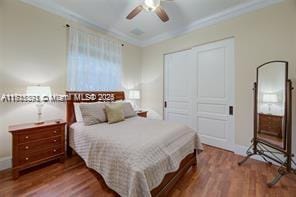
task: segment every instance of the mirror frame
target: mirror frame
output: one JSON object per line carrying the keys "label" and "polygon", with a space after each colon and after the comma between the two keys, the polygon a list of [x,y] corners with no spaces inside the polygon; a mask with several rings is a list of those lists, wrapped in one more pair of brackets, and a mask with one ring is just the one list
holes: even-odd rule
{"label": "mirror frame", "polygon": [[[287,107],[288,85],[288,62],[286,61],[269,61],[257,67],[256,72],[256,82],[254,86],[255,91],[254,102],[254,133],[255,143],[259,142],[269,146],[277,150],[286,153],[288,150],[287,143],[288,119],[287,121],[288,116],[287,111],[288,105]],[[258,138],[257,134],[258,126],[258,100],[259,90],[258,86],[259,80],[259,69],[265,66],[267,66],[272,63],[284,63],[285,65],[285,88],[284,93],[285,97],[284,106],[284,128],[283,126],[284,132],[284,137],[282,147],[279,146],[261,138]]]}

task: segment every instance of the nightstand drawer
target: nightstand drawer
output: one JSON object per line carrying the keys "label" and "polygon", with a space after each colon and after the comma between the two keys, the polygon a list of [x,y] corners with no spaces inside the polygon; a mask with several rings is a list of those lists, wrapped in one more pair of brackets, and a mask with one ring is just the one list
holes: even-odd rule
{"label": "nightstand drawer", "polygon": [[62,135],[61,132],[61,127],[51,127],[53,128],[40,129],[32,131],[24,132],[18,135],[18,143],[26,143],[38,140],[43,139],[49,138]]}
{"label": "nightstand drawer", "polygon": [[137,111],[137,114],[138,116],[146,118],[147,116],[148,111]]}
{"label": "nightstand drawer", "polygon": [[44,159],[58,155],[64,152],[62,146],[58,146],[56,147],[52,147],[45,150],[40,151],[36,152],[32,152],[24,153],[19,159],[18,163],[21,165],[33,162],[40,160],[44,160]]}
{"label": "nightstand drawer", "polygon": [[282,116],[278,116],[269,114],[264,114],[260,113],[259,116],[259,131],[266,134],[273,135],[282,136],[283,118]]}
{"label": "nightstand drawer", "polygon": [[22,153],[31,152],[36,152],[36,151],[45,149],[60,145],[62,145],[62,136],[56,136],[58,137],[48,138],[46,139],[33,142],[29,142],[24,144],[19,145],[18,148],[19,153],[24,154]]}

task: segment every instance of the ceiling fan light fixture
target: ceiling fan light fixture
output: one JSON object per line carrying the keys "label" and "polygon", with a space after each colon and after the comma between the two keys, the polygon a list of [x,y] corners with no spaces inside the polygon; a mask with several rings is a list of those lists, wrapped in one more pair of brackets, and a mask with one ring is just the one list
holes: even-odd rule
{"label": "ceiling fan light fixture", "polygon": [[145,0],[144,2],[144,6],[145,10],[150,11],[148,12],[152,12],[156,10],[156,8],[160,6],[160,0]]}
{"label": "ceiling fan light fixture", "polygon": [[[169,18],[166,12],[162,7],[160,4],[161,0],[144,0],[143,3],[134,8],[128,15],[126,18],[129,20],[133,19],[136,16],[143,10],[146,10],[150,12],[155,12],[156,15],[164,22],[170,21],[169,20]],[[170,0],[171,1],[173,0]]]}

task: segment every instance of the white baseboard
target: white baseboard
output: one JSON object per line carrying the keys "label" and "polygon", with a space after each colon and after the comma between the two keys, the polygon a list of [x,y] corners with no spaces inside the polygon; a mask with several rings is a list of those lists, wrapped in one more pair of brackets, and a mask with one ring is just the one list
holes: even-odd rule
{"label": "white baseboard", "polygon": [[[235,145],[234,152],[235,154],[243,156],[244,156],[248,155],[246,153],[248,148],[250,148],[245,146],[239,145]],[[250,158],[261,161],[264,161],[263,158],[257,155],[255,155]],[[272,162],[273,164],[278,165],[277,163]]]}
{"label": "white baseboard", "polygon": [[233,150],[235,154],[243,156],[246,156],[246,152],[248,148],[248,147],[236,144],[234,147],[234,150]]}
{"label": "white baseboard", "polygon": [[[235,145],[234,149],[234,153],[238,155],[246,156],[246,152],[249,147],[244,146],[240,145]],[[263,158],[258,155],[255,155],[251,157],[253,159],[265,162]],[[267,160],[273,162],[271,163],[277,166],[279,166],[279,164],[273,161],[269,160]],[[282,160],[284,160],[284,157],[280,155],[281,156],[277,156]]]}
{"label": "white baseboard", "polygon": [[8,169],[12,167],[12,158],[10,157],[2,157],[4,158],[0,158],[0,171],[3,170]]}

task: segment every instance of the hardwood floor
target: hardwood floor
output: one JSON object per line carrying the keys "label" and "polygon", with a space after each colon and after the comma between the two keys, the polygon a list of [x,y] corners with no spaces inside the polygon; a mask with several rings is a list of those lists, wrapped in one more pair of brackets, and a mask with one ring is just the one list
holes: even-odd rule
{"label": "hardwood floor", "polygon": [[[185,176],[180,180],[172,191],[167,196],[177,197],[181,196],[186,197],[196,196],[201,197],[230,196],[231,197],[260,196],[296,196],[296,175],[291,175],[286,176],[273,188],[268,188],[265,183],[272,179],[276,172],[276,168],[259,161],[251,160],[247,161],[243,166],[239,167],[236,163],[243,158],[230,152],[206,146],[204,151],[198,158],[197,167],[189,170]],[[100,177],[94,172],[86,168],[84,164],[79,157],[75,156],[67,160],[64,164],[56,163],[26,172],[16,181],[12,180],[12,174],[10,170],[0,172],[0,196],[47,196],[51,197],[58,196],[95,196],[110,197],[115,195],[111,190],[107,189]]]}

